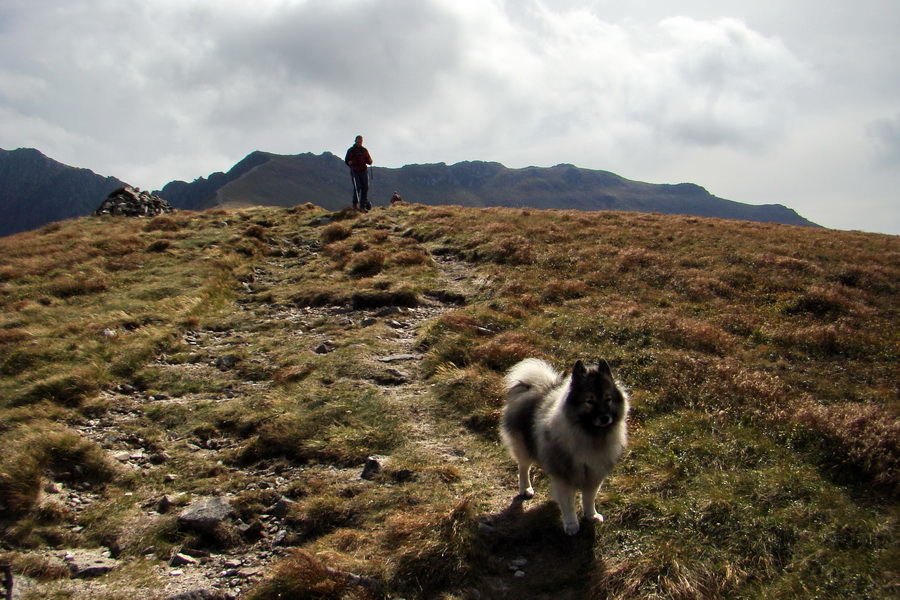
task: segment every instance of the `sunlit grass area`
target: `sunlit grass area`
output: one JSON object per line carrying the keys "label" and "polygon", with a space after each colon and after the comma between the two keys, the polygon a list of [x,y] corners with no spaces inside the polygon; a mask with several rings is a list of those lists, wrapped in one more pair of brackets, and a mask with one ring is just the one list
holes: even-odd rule
{"label": "sunlit grass area", "polygon": [[[281,496],[293,500],[285,521],[285,550],[241,597],[400,598],[887,598],[900,593],[897,517],[900,488],[900,401],[898,397],[900,240],[891,236],[677,216],[403,205],[359,215],[308,206],[180,213],[147,221],[90,217],[0,239],[0,446],[0,529],[4,556],[21,574],[59,583],[69,577],[36,554],[41,548],[114,547],[124,557],[163,564],[176,549],[191,545],[236,553],[253,546],[247,536],[225,529],[205,538],[179,529],[172,512],[149,517],[145,505],[164,496],[178,509],[199,497],[228,495],[244,523],[258,523]],[[497,441],[503,371],[525,357],[541,357],[566,370],[577,359],[606,358],[631,394],[630,448],[597,499],[606,522],[571,539],[563,534],[543,476],[536,476],[537,500],[515,503],[515,469]],[[85,511],[48,502],[48,485],[86,486],[97,502]],[[134,473],[113,457],[124,447],[160,457],[160,465]],[[403,335],[411,336],[417,360],[401,368],[382,362]],[[370,455],[391,457],[379,474],[363,481],[359,471]],[[404,330],[404,311],[427,310],[415,330]],[[509,562],[523,565],[524,578],[512,575]],[[133,580],[153,579],[132,566]],[[387,307],[395,317],[372,318]]]}

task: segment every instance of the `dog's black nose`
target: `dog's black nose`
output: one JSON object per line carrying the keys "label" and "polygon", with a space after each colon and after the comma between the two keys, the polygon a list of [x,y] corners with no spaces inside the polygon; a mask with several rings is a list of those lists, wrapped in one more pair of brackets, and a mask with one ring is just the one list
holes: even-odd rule
{"label": "dog's black nose", "polygon": [[602,427],[606,427],[612,424],[613,420],[612,416],[608,415],[600,415],[595,420],[595,425]]}

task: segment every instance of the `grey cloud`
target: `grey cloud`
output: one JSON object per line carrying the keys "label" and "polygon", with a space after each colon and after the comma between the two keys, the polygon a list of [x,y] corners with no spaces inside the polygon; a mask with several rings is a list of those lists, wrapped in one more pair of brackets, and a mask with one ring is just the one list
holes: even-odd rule
{"label": "grey cloud", "polygon": [[866,134],[873,141],[876,160],[882,166],[894,167],[900,164],[900,114],[893,117],[875,120],[866,126]]}
{"label": "grey cloud", "polygon": [[781,138],[788,116],[794,111],[790,98],[796,89],[813,81],[810,67],[797,58],[779,41],[767,38],[751,30],[742,22],[732,19],[723,19],[712,22],[700,22],[685,18],[665,20],[660,26],[661,32],[668,38],[664,43],[659,79],[668,85],[655,90],[660,96],[659,109],[654,116],[649,116],[663,134],[680,143],[701,145],[728,145],[758,150]]}
{"label": "grey cloud", "polygon": [[458,36],[454,23],[437,4],[413,0],[395,0],[381,3],[302,3],[258,22],[248,29],[244,23],[233,23],[231,28],[219,35],[217,58],[239,76],[252,80],[270,80],[289,87],[317,91],[341,98],[362,108],[373,102],[391,102],[400,107],[432,92],[435,76],[443,69],[453,68],[458,52]]}

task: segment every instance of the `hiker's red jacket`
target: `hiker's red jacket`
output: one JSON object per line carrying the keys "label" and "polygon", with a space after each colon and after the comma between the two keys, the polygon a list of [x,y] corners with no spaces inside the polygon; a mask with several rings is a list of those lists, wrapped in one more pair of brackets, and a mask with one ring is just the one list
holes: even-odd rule
{"label": "hiker's red jacket", "polygon": [[345,158],[345,163],[354,171],[364,171],[367,169],[367,165],[371,165],[373,162],[368,150],[362,146],[358,146],[354,145],[348,149]]}

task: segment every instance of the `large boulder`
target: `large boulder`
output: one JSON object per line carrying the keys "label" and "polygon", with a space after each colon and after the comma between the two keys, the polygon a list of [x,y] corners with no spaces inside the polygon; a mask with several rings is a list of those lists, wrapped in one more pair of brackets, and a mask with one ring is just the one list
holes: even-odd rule
{"label": "large boulder", "polygon": [[124,186],[113,191],[94,213],[96,216],[105,215],[136,217],[150,217],[175,212],[174,208],[166,201],[146,191],[142,191],[138,188]]}

